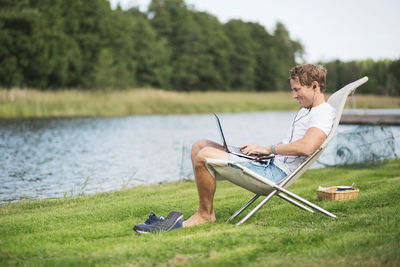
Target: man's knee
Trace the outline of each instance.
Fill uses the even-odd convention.
[[[206,148],[203,148],[199,151],[198,152],[195,157],[195,166],[196,168],[205,166],[205,161],[208,156],[208,152],[209,148],[205,147]]]
[[[199,139],[201,140],[196,141],[192,146],[191,154],[193,158],[196,157],[199,152],[208,145],[209,141],[210,140],[203,139]]]
[[[198,152],[195,158],[195,166],[198,167],[204,167],[206,162],[206,159],[209,158],[219,158],[222,156],[217,153],[222,153],[215,148],[211,147],[204,147]]]

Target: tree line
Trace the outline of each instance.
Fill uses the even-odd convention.
[[[137,8],[112,10],[108,0],[0,0],[0,87],[30,87],[56,90],[62,88],[103,89],[118,89],[130,87],[152,87],[184,91],[202,90],[243,91],[265,91],[288,90],[288,70],[297,62],[302,61],[303,48],[300,42],[291,39],[290,34],[282,23],[278,23],[271,34],[261,24],[236,20],[231,20],[223,24],[214,16],[205,12],[200,12],[185,4],[184,0],[152,0],[146,12],[142,12]],[[400,95],[399,61],[375,61],[367,60],[358,62],[328,62],[324,64],[328,69],[328,91],[367,74],[370,78],[369,87],[364,92],[380,94]]]
[[[368,82],[362,86],[362,88],[356,93],[368,94],[372,94],[394,96],[400,96],[400,59],[394,60],[383,60],[375,61],[371,59],[367,59],[367,60],[343,62],[339,60],[323,63],[322,64],[328,69],[327,82],[327,92],[333,92],[351,82],[364,76],[368,76],[369,78]]]

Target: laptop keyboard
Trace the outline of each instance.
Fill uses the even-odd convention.
[[[234,152],[239,154],[243,154],[243,153],[239,147],[233,146],[229,146],[228,144],[228,147],[230,151],[230,152]]]

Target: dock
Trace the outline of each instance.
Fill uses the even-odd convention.
[[[343,114],[340,121],[340,124],[367,124],[386,125],[400,125],[400,114]]]

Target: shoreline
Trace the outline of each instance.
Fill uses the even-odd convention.
[[[181,114],[229,113],[267,111],[298,110],[298,103],[291,96],[291,92],[220,92],[216,91],[196,92],[181,92],[147,88],[131,89],[115,91],[79,91],[74,89],[57,91],[40,91],[32,89],[14,89],[8,90],[0,88],[0,119],[27,118],[75,118],[98,117],[110,117],[136,115],[158,115]],[[392,97],[356,94],[348,100],[348,105],[351,108],[371,109],[384,108],[400,109],[400,97]],[[330,96],[326,94],[326,99]]]
[[[195,181],[194,177],[189,179],[190,178],[180,180],[157,182],[146,184],[139,184],[134,186],[126,187],[122,187],[118,189],[112,189],[108,191],[96,192],[90,193],[86,193],[82,191],[70,192],[66,191],[63,197],[34,197],[24,196],[0,202],[0,208],[6,206],[32,202],[61,201],[69,199],[74,199],[88,197],[94,197],[97,195],[118,193],[119,191],[132,190],[136,190],[141,187],[145,188],[149,188],[161,186],[165,185],[166,186],[183,183],[194,183]],[[327,166],[317,168],[313,168],[309,169],[310,171],[317,170],[322,171],[333,168],[340,168],[344,169],[361,168],[366,167],[368,163],[356,163],[349,165]],[[400,162],[400,158],[392,158],[379,161],[371,163],[378,166],[386,164],[390,162]]]
[[[394,125],[392,126],[400,125],[400,107],[398,108],[386,108],[364,109],[345,109],[342,116],[341,124],[363,124]],[[165,114],[161,113],[154,113],[114,115],[106,116],[96,115],[92,116],[90,115],[64,116],[60,116],[16,117],[0,117],[0,119],[5,121],[10,120],[48,119],[79,119],[102,118],[120,118],[134,116],[158,116],[189,115],[208,114],[212,114],[214,111],[208,111],[203,113],[169,113]],[[247,111],[247,110],[231,112],[220,112],[223,113],[247,113],[268,112],[291,111],[295,111],[295,109],[289,109],[285,110],[257,110]],[[373,113],[369,113],[364,111],[374,111]],[[391,110],[397,111],[396,112],[390,113]]]

